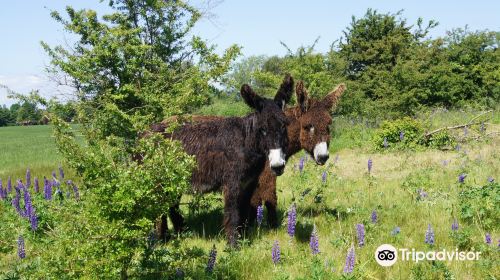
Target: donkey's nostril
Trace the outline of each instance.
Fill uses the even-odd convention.
[[[318,155],[318,163],[322,164],[327,163],[325,162],[329,159],[329,155],[327,154],[323,155]]]

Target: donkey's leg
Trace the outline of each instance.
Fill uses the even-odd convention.
[[[178,233],[182,231],[184,227],[184,220],[181,214],[179,203],[177,203],[177,204],[169,208],[169,215],[171,220],[173,224],[174,230]]]
[[[238,208],[240,195],[239,180],[233,180],[224,183],[224,226],[229,245],[232,247],[235,247],[238,236],[238,231],[237,229],[240,224],[239,206]]]
[[[264,202],[267,208],[268,220],[269,225],[274,228],[278,226],[277,209],[276,179],[276,176],[267,165],[262,172],[259,177],[258,185],[252,197],[252,206],[255,208],[260,205]]]
[[[168,240],[168,235],[167,237],[168,229],[167,216],[166,214],[162,214],[160,217],[156,222],[156,232],[158,237],[160,241],[165,242]]]

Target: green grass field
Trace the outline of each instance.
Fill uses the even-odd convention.
[[[468,233],[465,241],[451,238],[451,224],[459,216],[458,195],[463,188],[486,185],[488,176],[500,181],[500,138],[492,135],[487,141],[462,143],[460,150],[442,151],[431,149],[412,151],[375,151],[370,142],[374,129],[360,124],[352,125],[346,119],[337,119],[330,148],[330,159],[326,166],[318,166],[311,160],[306,161],[303,172],[298,170],[299,159],[305,155],[301,151],[288,162],[285,174],[278,179],[279,208],[282,225],[276,230],[271,229],[264,223],[261,228],[250,227],[241,239],[241,249],[236,251],[227,250],[222,224],[222,205],[219,195],[211,196],[210,207],[192,210],[185,204],[182,209],[187,220],[187,231],[180,236],[180,245],[174,242],[164,245],[167,249],[179,246],[182,253],[188,256],[181,263],[173,262],[170,266],[179,268],[191,279],[336,279],[343,278],[374,279],[500,279],[499,224],[489,231],[494,242],[490,245],[484,243],[486,231],[479,220],[473,223],[459,222],[459,231]],[[26,167],[30,167],[34,176],[48,175],[63,162],[57,152],[48,126],[0,128],[0,178],[23,178]],[[374,259],[374,252],[379,245],[387,243],[399,248],[411,248],[424,251],[445,249],[453,252],[460,242],[466,242],[467,251],[482,251],[480,261],[408,262],[398,261],[394,266],[386,268],[379,266]],[[473,113],[445,113],[435,117],[430,127],[456,124],[469,120]],[[286,212],[295,200],[297,207],[296,235],[292,239],[287,235]],[[353,275],[343,275],[346,254],[351,246],[355,248],[356,261]],[[215,243],[218,253],[214,273],[209,275],[204,271],[208,256],[208,252]],[[320,253],[313,257],[309,246],[310,233],[315,226],[318,232]],[[271,249],[275,241],[280,242],[281,262],[274,266],[271,257]],[[365,244],[360,248],[356,235],[356,224],[364,224],[366,231]],[[435,232],[435,246],[425,244],[425,235],[429,223]],[[499,131],[499,115],[496,111],[488,129]],[[16,252],[12,251],[0,256],[0,261],[15,261]],[[463,173],[467,174],[464,184],[458,184],[458,176]],[[367,170],[367,160],[372,158],[373,168],[370,174]],[[421,189],[427,193],[427,197],[420,197],[414,189]],[[377,222],[372,224],[371,215],[375,209],[378,216]],[[322,172],[328,173],[326,183],[322,183]],[[398,234],[391,233],[397,227],[401,228]],[[185,196],[182,202],[189,202],[191,197]],[[499,205],[488,205],[498,211]]]

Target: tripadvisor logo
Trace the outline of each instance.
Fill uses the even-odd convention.
[[[456,250],[452,251],[448,251],[445,249],[437,251],[416,251],[415,249],[401,248],[397,249],[393,246],[389,244],[382,244],[376,250],[374,256],[378,264],[385,267],[391,266],[397,261],[399,256],[401,261],[412,261],[416,263],[426,260],[455,261],[474,261],[479,259],[481,252],[471,252],[473,251],[465,252]]]

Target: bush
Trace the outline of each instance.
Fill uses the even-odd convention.
[[[379,150],[385,148],[384,142],[386,141],[388,147],[399,148],[403,148],[414,147],[419,144],[419,141],[424,131],[423,124],[419,121],[408,117],[404,117],[404,118],[391,121],[384,121],[376,132],[373,138],[373,142]]]
[[[469,187],[459,193],[460,218],[464,221],[470,223],[476,222],[486,230],[497,229],[500,224],[500,184],[495,181],[484,186]]]
[[[457,142],[454,136],[452,136],[448,130],[443,130],[441,131],[436,133],[432,135],[428,138],[424,138],[422,139],[422,143],[427,146],[432,148],[443,149],[447,148],[448,149],[452,147],[456,146]]]

